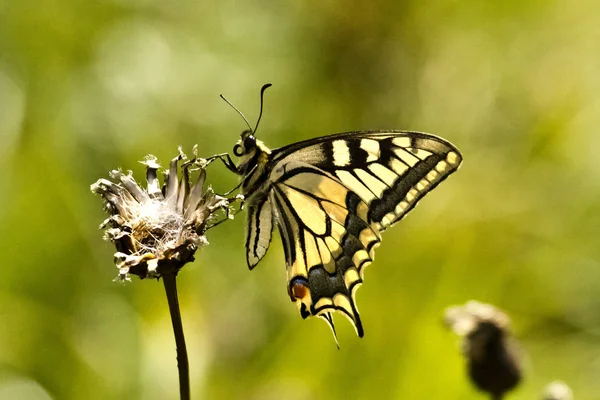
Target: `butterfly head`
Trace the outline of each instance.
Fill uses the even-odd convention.
[[[253,132],[249,130],[242,132],[241,137],[233,148],[233,152],[235,156],[240,157],[240,161],[238,165],[238,173],[242,175],[248,175],[256,166],[264,166],[268,160],[268,156],[271,152],[262,142],[256,139]]]
[[[238,157],[242,157],[251,153],[255,152],[257,146],[257,142],[253,132],[249,130],[245,130],[241,135],[240,139],[234,147],[232,152]]]

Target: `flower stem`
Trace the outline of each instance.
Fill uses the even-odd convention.
[[[176,281],[176,272],[172,273],[167,273],[162,276],[169,307],[172,322],[176,345],[177,363],[179,375],[180,397],[181,400],[190,400],[189,365],[182,323],[178,299]]]

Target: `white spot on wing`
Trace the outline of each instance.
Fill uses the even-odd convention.
[[[357,269],[362,263],[362,262],[369,259],[369,255],[366,251],[361,249],[354,253],[353,257],[352,258],[353,263]]]
[[[396,217],[395,213],[394,212],[390,212],[383,217],[382,222],[381,222],[384,227],[387,227],[391,225],[394,221]]]
[[[443,173],[449,172],[447,171],[449,170],[448,163],[445,161],[442,161],[438,162],[435,168],[438,172]]]
[[[432,170],[426,175],[426,179],[430,182],[434,182],[439,175],[437,171],[433,170]]]
[[[346,271],[344,275],[344,280],[346,287],[350,287],[353,283],[360,279],[359,275],[356,269],[352,267],[351,267],[346,270]]]
[[[410,138],[408,137],[397,137],[392,140],[393,143],[397,146],[406,148],[410,146]]]
[[[380,156],[380,149],[379,142],[375,140],[371,139],[362,139],[360,143],[360,147],[368,153],[366,162],[372,162],[378,160]]]
[[[417,183],[416,188],[419,192],[425,191],[429,184],[429,182],[425,179],[423,179]]]
[[[418,193],[418,192],[415,188],[411,188],[407,194],[405,198],[408,202],[412,202],[416,197]]]
[[[374,232],[369,228],[365,228],[360,232],[359,236],[359,240],[363,245],[366,249],[368,247],[371,242],[375,242],[379,240],[378,239]]]
[[[404,201],[401,201],[396,207],[394,211],[395,212],[397,216],[399,216],[407,209],[409,205],[408,202]]]
[[[333,142],[333,161],[334,165],[340,167],[344,167],[350,164],[350,152],[346,140],[337,140]]]
[[[459,164],[460,163],[460,159],[457,153],[453,152],[449,152],[447,155],[446,159],[449,164],[455,167],[457,167]]]

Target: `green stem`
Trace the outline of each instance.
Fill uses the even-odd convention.
[[[180,400],[190,400],[189,365],[182,323],[178,299],[176,281],[176,272],[164,274],[162,277],[168,302],[173,328],[175,338],[178,370],[179,374]]]

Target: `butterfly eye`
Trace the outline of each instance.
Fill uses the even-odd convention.
[[[245,138],[244,137],[243,143],[244,147],[248,152],[256,146],[256,139],[251,135],[250,135]]]
[[[237,144],[236,144],[233,149],[233,153],[238,157],[241,157],[244,153],[244,151],[241,145]]]

